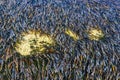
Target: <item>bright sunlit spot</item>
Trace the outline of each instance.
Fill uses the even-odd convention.
[[[38,53],[44,53],[45,51],[46,49],[47,51],[47,47],[51,47],[49,46],[54,45],[54,41],[50,35],[46,34],[42,34],[41,32],[35,31],[29,31],[26,33],[22,33],[22,39],[18,42],[20,43],[16,43],[16,48],[15,46],[16,51],[22,55],[26,56],[31,54]]]
[[[101,29],[97,28],[91,28],[88,32],[88,36],[90,40],[96,40],[97,41],[104,37],[104,34]]]
[[[66,29],[65,32],[65,33],[74,39],[75,41],[79,39],[79,36],[71,30],[70,29]]]

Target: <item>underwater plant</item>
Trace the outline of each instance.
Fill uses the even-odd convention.
[[[45,53],[45,51],[46,51],[49,46],[50,48],[50,44],[51,46],[55,45],[55,41],[52,39],[53,38],[49,36],[51,35],[45,34],[40,31],[30,30],[32,31],[28,31],[25,33],[20,34],[22,35],[22,39],[17,42],[19,43],[16,43],[16,48],[15,46],[16,51],[20,53],[22,55],[26,56],[32,54],[41,53]]]
[[[101,29],[97,28],[90,28],[88,31],[88,36],[90,40],[96,40],[97,41],[104,37],[104,34]]]
[[[69,29],[67,29],[66,28],[65,33],[71,37],[76,41],[77,40],[79,40],[79,36],[75,33]]]
[[[120,80],[120,24],[120,11],[119,0],[0,0],[0,80]],[[97,29],[96,27],[97,24]]]

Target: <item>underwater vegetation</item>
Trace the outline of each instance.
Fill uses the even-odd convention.
[[[67,29],[66,28],[65,33],[71,37],[76,41],[77,40],[79,40],[79,36],[69,29]]]
[[[17,47],[15,47],[16,51],[20,53],[20,54],[25,56],[38,53],[38,52],[41,53],[45,53],[46,49],[48,49],[50,46],[51,44],[51,46],[55,44],[54,43],[55,41],[51,38],[53,37],[48,36],[50,35],[44,34],[40,31],[36,31],[38,30],[34,31],[36,30],[32,31],[28,31],[27,33],[22,33],[22,37],[21,35],[22,40],[18,40],[18,43],[17,41],[15,46]]]
[[[120,0],[90,0],[92,1],[86,0],[11,0],[0,0],[0,80],[120,80],[120,5]]]
[[[88,33],[89,39],[98,41],[99,40],[104,37],[104,34],[101,29],[97,28],[92,28],[88,30]]]

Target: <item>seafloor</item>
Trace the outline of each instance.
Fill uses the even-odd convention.
[[[0,80],[120,80],[120,0],[0,0]],[[30,56],[29,57],[23,56],[17,53],[14,48],[14,44],[16,43],[18,37],[20,37],[21,32],[24,32],[30,29],[36,30],[40,29],[45,32],[53,36],[56,41],[57,45],[56,50],[54,53],[39,54]],[[95,27],[95,26],[99,27],[104,33],[104,39],[98,41],[90,40],[87,36],[86,30],[91,27]],[[79,35],[80,39],[75,41],[70,37],[64,33],[64,28],[69,28],[73,31]]]

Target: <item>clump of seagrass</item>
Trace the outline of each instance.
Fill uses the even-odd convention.
[[[67,28],[65,30],[65,34],[69,35],[71,37],[76,41],[79,40],[79,36],[74,32],[71,30]]]
[[[40,31],[34,30],[30,30],[27,32],[23,32],[21,35],[21,40],[18,40],[18,42],[16,42],[15,48],[17,52],[18,52],[22,55],[26,56],[32,54],[40,53],[44,53],[47,52],[47,48],[49,51],[50,47],[51,47],[55,45],[55,42],[50,35],[43,33]]]
[[[87,30],[88,36],[90,40],[96,40],[97,41],[103,38],[104,36],[104,34],[102,30],[98,28],[91,28]]]

